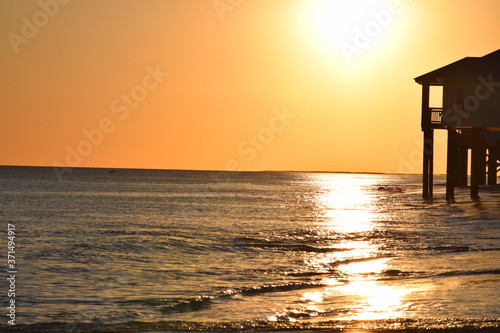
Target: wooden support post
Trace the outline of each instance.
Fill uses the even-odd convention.
[[[433,168],[434,146],[434,140],[433,129],[428,130],[424,131],[423,154],[424,167],[423,165],[424,173],[424,187],[426,190],[426,196],[423,197],[427,200],[433,198]]]
[[[480,166],[479,180],[478,184],[481,185],[486,185],[487,183],[487,149],[481,137],[480,139],[478,151],[478,153],[481,155],[477,158],[479,158],[481,162]]]
[[[492,147],[488,147],[488,185],[496,185],[497,183],[497,169],[498,163],[497,165],[498,147],[496,146]]]
[[[421,126],[424,133],[423,154],[423,162],[422,195],[425,200],[431,199],[433,195],[433,191],[432,187],[433,181],[433,131],[431,128],[431,114],[429,106],[429,102],[430,86],[428,82],[424,82],[422,85],[422,103]]]
[[[453,202],[454,200],[455,175],[455,171],[454,167],[456,160],[456,147],[457,135],[456,130],[452,128],[448,128],[448,137],[447,156],[447,160],[446,183],[446,200],[449,202]]]
[[[474,129],[473,136],[471,159],[471,199],[479,199],[479,186],[485,183],[486,176],[485,171],[486,153],[484,145],[482,142],[481,133],[480,129]]]
[[[429,105],[430,91],[430,86],[428,82],[423,82],[422,85],[422,102],[421,108],[422,106],[421,113],[421,126],[423,131],[430,129],[431,123],[431,114]]]
[[[422,195],[423,199],[428,200],[430,199],[429,186],[429,161],[428,156],[427,156],[424,151],[423,156],[423,165],[422,186]],[[424,132],[424,136],[425,138],[425,134]]]
[[[468,178],[467,176],[468,166],[468,150],[469,149],[461,147],[463,148],[459,148],[455,151],[456,155],[456,160],[455,181],[455,185],[460,186],[467,186],[467,182]]]
[[[433,130],[430,130],[429,136],[429,143],[427,143],[423,146],[425,147],[429,146],[429,148],[425,148],[425,149],[429,149],[429,175],[428,179],[429,183],[429,198],[432,199],[433,197],[433,168],[434,162],[433,164],[434,154],[434,139]]]

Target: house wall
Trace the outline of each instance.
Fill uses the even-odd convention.
[[[482,79],[443,80],[443,110],[442,125],[456,127],[500,127],[500,81],[491,81],[487,78],[480,78]]]

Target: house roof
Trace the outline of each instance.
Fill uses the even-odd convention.
[[[500,49],[482,57],[467,57],[427,73],[415,78],[415,81],[420,84],[427,83],[433,85],[441,85],[444,79],[476,79],[481,75],[488,78],[491,73],[493,80],[500,80]]]

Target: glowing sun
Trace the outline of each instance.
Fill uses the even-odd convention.
[[[376,44],[380,37],[387,36],[401,10],[399,2],[392,0],[387,1],[383,0],[315,0],[307,3],[309,7],[305,9],[306,21],[308,39],[315,41],[315,44],[325,51],[334,49],[341,52],[349,63],[354,55],[360,54],[367,48]]]

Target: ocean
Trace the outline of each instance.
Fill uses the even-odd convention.
[[[1,332],[98,332],[249,331],[360,332],[364,330],[403,332],[439,331],[444,332],[500,332],[500,190],[495,187],[480,188],[481,201],[472,201],[466,188],[457,188],[455,204],[445,201],[443,176],[435,176],[435,199],[428,203],[421,198],[421,177],[416,175],[283,172],[228,172],[76,168],[62,175],[51,168],[25,167],[0,167],[0,202],[2,269],[0,274]]]

